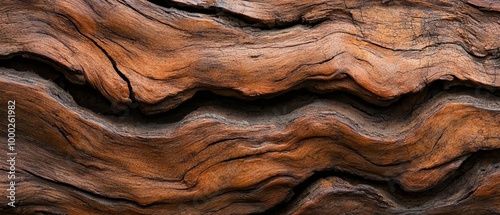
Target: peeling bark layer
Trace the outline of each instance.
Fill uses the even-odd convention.
[[[0,115],[7,116],[7,101],[16,100],[17,208],[1,205],[2,211],[19,214],[47,213],[58,214],[337,214],[445,214],[460,211],[476,214],[500,213],[500,156],[500,26],[500,2],[487,0],[453,1],[289,1],[119,0],[95,2],[82,0],[24,1],[4,0],[0,8]],[[8,153],[6,143],[0,149],[2,156]],[[7,177],[0,177],[1,184],[9,184]],[[6,175],[10,168],[2,166],[2,171]],[[8,122],[2,119],[0,125],[5,128]],[[2,137],[8,136],[5,129],[0,131]]]

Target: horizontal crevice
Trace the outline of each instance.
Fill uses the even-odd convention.
[[[500,100],[500,91],[495,88],[464,81],[436,81],[428,85],[422,90],[418,92],[404,95],[385,106],[381,106],[370,103],[355,95],[341,91],[337,91],[325,93],[309,91],[305,88],[296,89],[273,97],[257,98],[249,100],[223,96],[212,92],[211,90],[199,91],[192,97],[175,108],[166,112],[153,115],[143,114],[139,107],[134,101],[126,107],[118,109],[98,91],[92,87],[68,80],[68,75],[62,74],[72,74],[63,67],[31,57],[27,58],[26,55],[15,55],[0,60],[0,67],[11,68],[20,72],[33,72],[45,79],[53,82],[65,91],[69,93],[77,104],[98,114],[103,115],[111,119],[118,119],[122,121],[140,123],[156,123],[167,124],[179,122],[195,110],[205,107],[212,107],[221,108],[230,112],[244,113],[245,116],[255,116],[270,117],[286,115],[300,108],[322,100],[333,101],[343,104],[347,104],[376,121],[395,120],[408,117],[417,109],[436,96],[443,94],[470,95],[471,97]]]
[[[57,83],[57,79],[61,77],[67,80],[72,83],[81,85],[85,84],[84,72],[80,71],[72,70],[65,66],[51,59],[41,55],[35,53],[25,52],[18,52],[13,54],[5,56],[0,56],[0,67],[9,68],[19,71],[26,72],[31,72],[35,73],[43,78],[47,80],[53,81]]]
[[[211,16],[219,18],[223,20],[229,21],[229,23],[235,24],[239,27],[250,27],[257,28],[263,30],[278,29],[276,30],[290,28],[299,25],[313,27],[320,24],[328,19],[326,18],[314,20],[309,21],[300,17],[296,19],[292,20],[281,20],[277,18],[270,20],[264,20],[242,14],[228,10],[224,8],[211,5],[209,6],[193,5],[189,5],[185,3],[169,0],[146,0],[152,3],[165,8],[172,8],[178,10],[184,11],[189,13],[202,14]]]
[[[440,199],[442,194],[447,192],[450,196],[460,189],[466,189],[463,184],[468,182],[473,183],[476,182],[468,180],[474,176],[484,176],[490,173],[496,172],[500,171],[500,148],[493,150],[486,150],[473,153],[462,163],[458,169],[454,171],[444,180],[435,186],[427,190],[418,192],[407,192],[395,182],[391,181],[383,181],[366,178],[346,172],[337,170],[329,170],[317,172],[298,185],[293,189],[291,198],[284,201],[263,213],[257,213],[266,215],[275,214],[286,214],[286,210],[292,206],[291,204],[296,203],[307,191],[311,187],[320,180],[330,177],[337,177],[354,185],[367,185],[383,192],[389,194],[388,199],[394,202],[401,208],[414,208],[418,206],[425,210],[431,208],[430,206],[447,206],[445,205],[432,205],[438,202],[445,202],[449,199]],[[469,197],[476,190],[472,189],[467,192],[466,195],[456,200],[457,203]],[[424,207],[427,203],[429,207]],[[482,184],[476,184],[477,187]]]
[[[137,202],[130,200],[122,198],[110,197],[106,196],[86,190],[84,190],[76,186],[60,181],[56,181],[49,179],[27,170],[23,170],[23,171],[36,178],[46,183],[51,183],[57,186],[65,189],[70,190],[82,196],[84,196],[90,199],[96,200],[100,202],[104,202],[108,204],[119,205],[125,206],[126,205],[132,206],[132,207],[145,209],[148,208],[153,207],[158,204],[156,203],[146,205],[142,205]]]
[[[42,60],[34,55],[26,53],[27,54],[18,54],[6,57],[7,58],[0,59],[0,67],[10,68],[20,72],[31,72],[36,74],[47,80],[51,81],[58,85],[62,89],[72,95],[75,102],[81,106],[99,114],[119,116],[124,114],[127,110],[121,110],[113,107],[111,102],[106,98],[97,90],[88,85],[76,82],[71,80],[71,75],[65,75],[68,74],[72,74],[68,69],[55,63],[53,63],[47,60]]]

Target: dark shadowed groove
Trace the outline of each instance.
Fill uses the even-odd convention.
[[[248,16],[244,14],[234,12],[221,7],[212,6],[206,7],[201,6],[197,5],[190,5],[180,2],[169,0],[146,0],[149,2],[162,7],[166,8],[170,8],[190,13],[199,14],[203,14],[219,18],[228,21],[231,23],[235,24],[239,27],[251,27],[256,28],[262,30],[271,30],[275,29],[278,30],[290,28],[297,26],[301,26],[314,27],[329,19],[326,18],[317,20],[313,22],[307,22],[302,19],[297,19],[289,21],[286,21],[275,19],[273,21],[269,22]]]
[[[0,67],[10,68],[20,72],[31,72],[36,74],[45,79],[53,82],[62,89],[72,95],[73,98],[76,103],[96,113],[107,115],[122,115],[125,111],[114,108],[109,100],[103,96],[100,92],[86,84],[76,83],[69,80],[64,74],[68,74],[70,70],[60,65],[58,65],[51,61],[41,61],[32,54],[15,54],[17,55],[12,55],[4,59],[0,59]]]
[[[396,183],[389,181],[375,180],[366,178],[339,170],[328,170],[316,172],[305,180],[292,189],[292,195],[284,201],[261,213],[251,213],[254,214],[270,215],[277,214],[283,214],[288,207],[303,194],[317,181],[329,177],[337,177],[355,185],[360,184],[364,184],[384,192],[390,194],[389,198],[395,202],[402,208],[409,208],[418,205],[423,205],[427,202],[435,201],[437,194],[447,189],[453,188],[457,187],[458,180],[462,180],[468,174],[475,174],[475,172],[482,171],[484,166],[479,166],[483,160],[494,160],[487,165],[492,165],[495,169],[500,169],[500,149],[494,149],[496,150],[480,151],[471,154],[461,165],[458,169],[451,173],[449,177],[435,186],[428,190],[420,192],[406,192]],[[70,190],[81,196],[102,202],[106,204],[121,205],[127,205],[137,209],[146,210],[166,203],[154,203],[146,205],[142,205],[134,201],[126,199],[108,197],[85,190],[79,188],[72,185],[47,179],[27,170],[21,170],[21,174],[24,172],[36,178],[44,183],[54,184],[56,187],[60,186]],[[207,199],[218,196],[226,192],[236,192],[235,191],[222,191],[206,198]],[[274,176],[260,183],[266,183],[279,176]],[[255,189],[258,185],[246,189],[249,190]],[[467,200],[467,194],[461,198]],[[475,190],[471,190],[467,193],[471,194]],[[1,171],[7,171],[2,168]]]
[[[140,209],[146,209],[162,203],[154,203],[146,205],[142,205],[134,201],[122,198],[118,198],[110,197],[79,188],[79,187],[63,182],[59,181],[55,181],[36,174],[28,170],[25,169],[18,172],[21,174],[26,173],[39,180],[43,182],[43,183],[47,183],[52,184],[56,186],[63,187],[85,197],[107,203],[108,204],[124,205],[128,205]],[[0,169],[3,171],[8,171],[6,170]]]
[[[82,76],[82,80],[84,75],[83,71],[76,70],[72,70],[60,63],[50,58],[35,53],[27,52],[17,52],[12,54],[4,56],[0,56],[0,67],[11,68],[20,71],[28,71],[33,72],[37,74],[45,79],[53,81],[57,83],[60,77],[64,78],[74,84],[78,84],[82,85],[85,84],[78,80],[77,76]]]
[[[392,181],[380,181],[366,178],[349,173],[337,170],[328,170],[317,172],[293,188],[293,195],[288,199],[276,205],[263,213],[253,213],[256,215],[272,215],[285,214],[287,208],[289,208],[293,202],[297,201],[299,197],[306,192],[308,188],[318,181],[330,177],[337,177],[353,184],[365,184],[369,186],[383,191],[391,195],[390,199],[394,201],[402,208],[410,208],[419,205],[423,205],[427,202],[437,201],[435,196],[439,193],[458,183],[467,173],[473,174],[473,172],[482,171],[482,167],[478,167],[477,164],[484,160],[492,159],[497,162],[487,164],[495,165],[495,168],[500,169],[500,149],[496,149],[494,150],[484,150],[473,153],[462,163],[458,169],[450,173],[449,177],[444,180],[435,186],[427,190],[419,192],[407,192],[396,183]],[[474,190],[470,190],[462,199],[467,199]]]
[[[273,97],[255,98],[251,100],[222,96],[209,91],[199,91],[192,97],[175,108],[168,111],[153,115],[145,115],[133,102],[125,108],[117,108],[97,90],[87,85],[76,84],[66,78],[63,74],[71,73],[67,68],[59,67],[47,60],[41,60],[28,54],[16,54],[0,60],[0,67],[11,68],[20,72],[31,72],[55,83],[65,91],[69,92],[77,104],[87,109],[112,119],[118,119],[133,122],[169,124],[178,122],[195,110],[205,106],[219,107],[236,112],[271,117],[288,114],[295,110],[319,100],[331,100],[346,104],[372,118],[382,120],[393,120],[410,116],[417,108],[423,105],[438,94],[447,93],[461,95],[465,94],[477,97],[485,97],[500,101],[500,90],[490,87],[464,81],[435,81],[418,92],[403,95],[398,99],[385,106],[370,103],[355,95],[342,91],[336,91],[325,93],[309,91],[305,88],[296,89]]]

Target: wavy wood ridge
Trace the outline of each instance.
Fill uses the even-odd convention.
[[[455,79],[498,88],[500,35],[499,14],[481,10],[487,1],[438,1],[430,3],[419,1],[330,1],[318,0],[305,2],[287,1],[254,2],[250,1],[163,1],[127,0],[95,2],[81,0],[41,2],[21,2],[10,0],[3,3],[0,26],[4,33],[0,37],[0,55],[6,56],[19,54],[41,56],[48,58],[69,69],[67,76],[73,81],[90,84],[117,105],[137,101],[145,113],[159,113],[173,108],[190,98],[199,90],[210,90],[222,95],[244,98],[276,95],[299,87],[321,92],[340,90],[351,92],[373,103],[382,103],[408,93],[418,91],[433,81]],[[491,1],[491,10],[498,7],[496,1]],[[27,23],[31,24],[29,28],[23,27]]]

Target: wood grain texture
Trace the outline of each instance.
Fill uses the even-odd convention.
[[[407,196],[398,191],[394,184],[385,184],[363,181],[358,178],[346,177],[341,174],[321,178],[309,187],[287,208],[282,209],[281,213],[286,214],[390,214],[449,214],[457,212],[469,214],[493,214],[498,213],[499,196],[494,194],[499,192],[498,169],[500,168],[498,150],[479,153],[469,158],[459,171],[463,175],[453,177],[448,181],[447,186],[440,186],[419,195]]]
[[[286,199],[291,193],[291,189],[318,171],[327,171],[333,169],[358,175],[374,180],[393,181],[407,191],[420,191],[436,186],[460,166],[465,159],[475,152],[500,147],[500,103],[497,96],[464,92],[438,93],[414,110],[398,113],[406,119],[396,116],[392,119],[381,119],[385,114],[345,98],[350,103],[321,99],[309,99],[307,104],[283,115],[271,116],[264,111],[254,112],[255,117],[216,105],[203,106],[175,123],[132,123],[123,118],[108,118],[95,114],[76,105],[69,95],[51,83],[28,73],[19,75],[13,70],[2,70],[1,91],[6,97],[26,102],[19,103],[18,115],[29,121],[17,122],[22,126],[17,130],[23,134],[18,140],[23,161],[19,168],[26,171],[27,178],[34,177],[41,183],[61,183],[63,187],[84,190],[86,195],[96,195],[106,202],[120,200],[118,205],[105,210],[111,213],[119,212],[125,206],[145,215],[154,209],[162,209],[174,214],[184,211],[183,207],[175,209],[184,203],[194,214],[213,210],[224,214],[234,212],[244,213],[261,212]],[[63,213],[82,210],[81,206],[68,204],[58,209]],[[28,197],[20,201],[28,205],[36,205],[45,201]],[[55,192],[59,195],[69,195],[63,192]],[[82,207],[84,211],[94,209]],[[398,111],[405,108],[393,107]],[[25,91],[33,92],[26,96]],[[46,201],[53,200],[50,196]]]
[[[447,1],[342,1],[336,0],[280,1],[132,0],[95,1],[76,0],[28,1],[5,0],[0,7],[0,104],[16,99],[18,161],[16,171],[18,206],[14,208],[2,204],[0,213],[31,214],[312,214],[447,214],[459,211],[474,214],[500,213],[500,156],[500,16],[500,2],[493,0]],[[0,115],[7,116],[7,106],[0,105]],[[9,184],[7,178],[0,176],[0,183]],[[7,147],[0,147],[2,156],[7,153]],[[2,165],[1,172],[7,174],[8,168]],[[7,121],[1,119],[0,126],[6,127]],[[7,136],[5,128],[0,135]]]
[[[279,94],[294,88],[307,88],[314,91],[325,92],[336,90],[348,91],[374,103],[394,99],[406,93],[417,91],[432,81],[457,79],[494,87],[500,86],[497,80],[499,67],[500,29],[498,13],[487,13],[470,4],[459,1],[426,3],[420,1],[390,2],[376,1],[313,1],[306,3],[294,1],[251,2],[243,1],[187,1],[178,3],[185,7],[194,8],[195,12],[178,9],[170,3],[163,7],[144,1],[107,1],[96,3],[79,0],[68,1],[34,2],[6,1],[2,7],[1,27],[5,33],[0,36],[0,55],[35,54],[50,58],[72,71],[68,76],[73,80],[91,84],[116,104],[131,103],[130,95],[139,103],[145,113],[159,113],[177,106],[200,90],[210,90],[222,95],[246,98]],[[248,18],[263,26],[272,27],[279,23],[288,23],[281,29],[260,29],[247,22]],[[233,18],[226,14],[243,14],[242,20]],[[312,25],[306,23],[317,19],[322,20]],[[20,27],[29,22],[30,28]],[[131,84],[128,90],[126,80]]]

